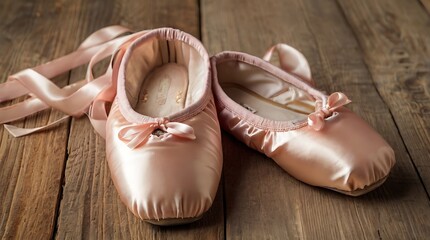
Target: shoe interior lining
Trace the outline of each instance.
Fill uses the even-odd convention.
[[[233,60],[222,62],[217,64],[217,75],[219,83],[227,95],[234,101],[253,113],[262,117],[277,121],[297,121],[306,119],[308,115],[314,111],[315,107],[315,103],[313,99],[309,94],[285,81],[262,69],[253,65],[243,62]]]
[[[126,70],[126,80],[125,87],[128,99],[131,105],[135,111],[141,114],[152,117],[162,117],[174,114],[192,104],[203,96],[206,82],[201,80],[207,77],[208,71],[206,63],[197,50],[182,41],[155,38],[150,41],[146,41],[134,49],[127,65]]]

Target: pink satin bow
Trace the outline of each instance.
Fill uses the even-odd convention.
[[[156,122],[140,124],[134,124],[126,126],[121,129],[118,134],[119,139],[125,143],[129,148],[134,149],[140,145],[146,143],[151,135],[155,130],[159,129],[178,137],[194,140],[196,138],[194,133],[194,129],[190,126],[186,124],[177,122],[170,122],[164,118]]]
[[[322,101],[317,99],[316,104],[316,111],[313,113],[309,114],[308,119],[308,125],[317,131],[321,130],[323,128],[325,123],[325,119],[330,116],[335,112],[335,110],[351,102],[346,95],[340,92],[335,92],[330,95],[327,100]]]

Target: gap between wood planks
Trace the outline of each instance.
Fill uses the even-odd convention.
[[[426,9],[429,14],[430,14],[430,0],[418,0],[424,9]]]
[[[59,189],[58,199],[55,208],[55,214],[54,221],[53,226],[54,224],[54,230],[53,228],[51,239],[55,239],[57,234],[58,228],[58,219],[60,212],[61,200],[62,202],[65,182],[65,173],[67,162],[69,156],[68,147],[70,136],[72,121],[70,117],[67,121],[67,134],[65,151],[64,158],[64,163],[60,180]],[[71,72],[71,70],[68,75],[68,84],[70,84]]]

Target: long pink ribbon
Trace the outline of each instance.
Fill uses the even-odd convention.
[[[124,46],[135,38],[145,33],[144,31],[125,36],[119,37],[120,35],[131,31],[129,29],[119,26],[111,26],[99,30],[88,37],[80,46],[76,51],[47,63],[38,66],[30,69],[26,69],[9,77],[7,82],[0,84],[0,102],[10,100],[27,94],[31,97],[22,102],[6,107],[0,108],[0,123],[7,123],[30,115],[46,109],[50,107],[59,110],[67,115],[53,122],[41,127],[27,129],[5,124],[5,128],[15,137],[23,136],[35,132],[40,131],[66,120],[70,116],[81,116],[86,113],[91,121],[95,129],[101,136],[105,137],[105,125],[107,114],[105,106],[106,102],[112,102],[116,92],[116,79],[112,79],[112,74],[118,66],[124,52]],[[49,79],[60,74],[71,70],[89,62],[86,78],[83,80],[60,89]],[[92,69],[95,64],[116,52],[115,59],[113,55],[106,73],[99,77],[94,78],[92,74]]]

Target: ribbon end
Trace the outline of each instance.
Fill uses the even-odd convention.
[[[190,140],[195,140],[196,138],[196,136],[194,134],[188,137]]]
[[[9,134],[16,138],[24,136],[30,133],[24,133],[21,131],[26,129],[16,127],[16,126],[5,124],[4,123],[4,127],[9,133]]]
[[[14,137],[16,138],[28,135],[32,133],[38,132],[46,129],[58,124],[67,119],[71,116],[65,116],[53,122],[41,127],[31,128],[25,128],[17,127],[13,125],[4,124],[4,128]]]

